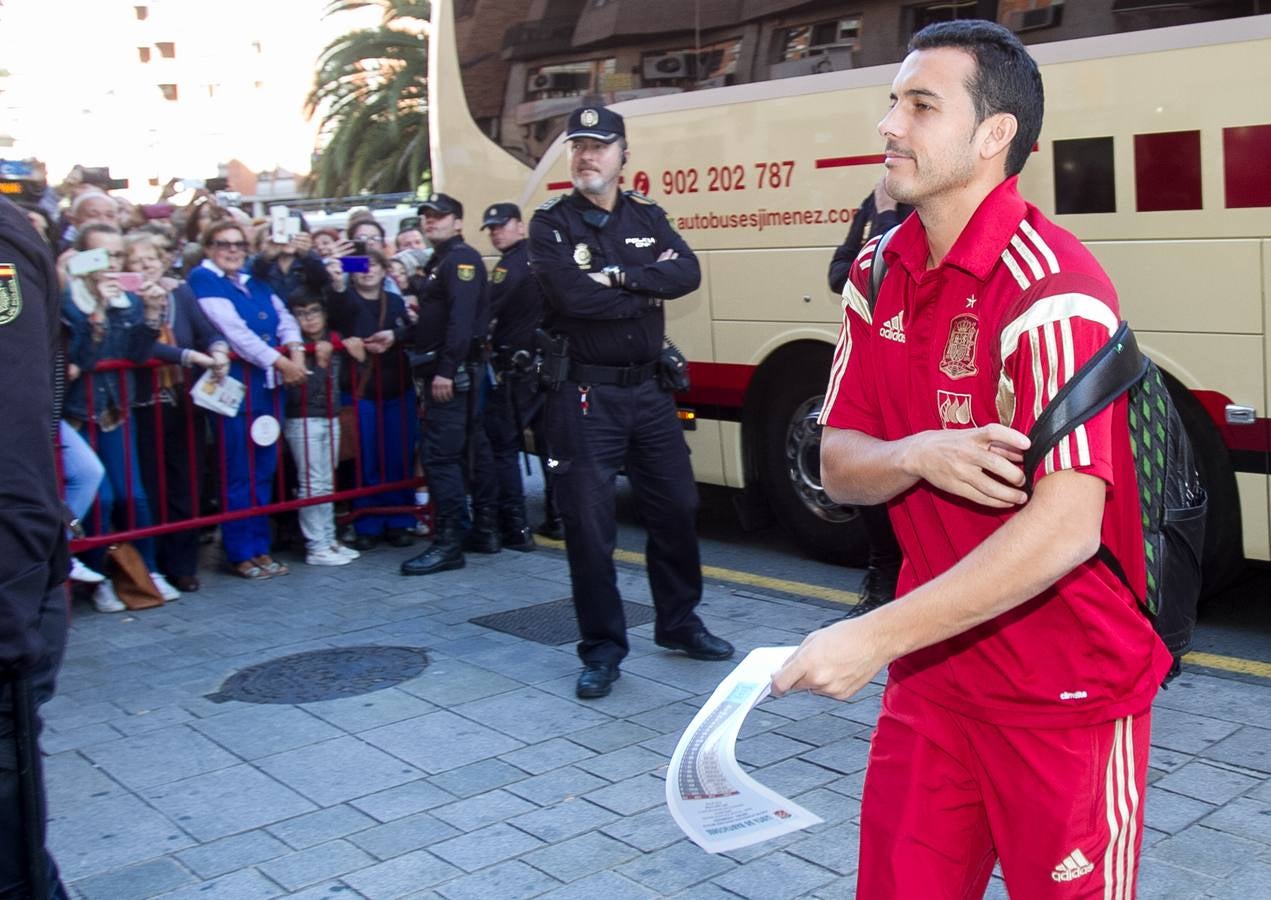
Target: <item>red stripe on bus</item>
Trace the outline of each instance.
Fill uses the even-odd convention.
[[[815,161],[816,169],[851,166],[881,164],[886,157],[882,154],[873,154],[872,155],[852,156],[844,157],[822,158]]]
[[[689,362],[691,387],[689,391],[680,397],[680,402],[687,405],[697,404],[741,408],[744,404],[745,395],[756,368],[752,365],[702,362]]]
[[[1193,395],[1202,406],[1216,426],[1224,443],[1229,450],[1267,453],[1271,448],[1271,419],[1259,418],[1247,425],[1231,425],[1226,422],[1226,406],[1232,402],[1231,398],[1217,391],[1205,390],[1193,390]]]
[[[676,397],[681,405],[715,406],[739,409],[744,408],[746,394],[756,369],[754,365],[689,361],[691,386],[689,391]],[[1244,451],[1266,453],[1271,449],[1271,419],[1260,418],[1250,425],[1228,425],[1225,420],[1225,407],[1232,401],[1222,393],[1208,390],[1197,390],[1192,392],[1215,424],[1226,447],[1233,451]]]

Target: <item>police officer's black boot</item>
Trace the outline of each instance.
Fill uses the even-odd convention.
[[[545,487],[544,506],[545,516],[544,521],[535,526],[534,533],[555,540],[564,540],[564,526],[556,511],[553,487],[549,476],[545,476]]]
[[[433,541],[425,552],[402,563],[401,574],[409,576],[414,575],[425,575],[448,570],[463,568],[465,564],[460,533],[456,522],[445,520],[441,520],[436,523],[436,531]]]
[[[859,591],[860,601],[840,618],[847,619],[859,617],[895,599],[899,569],[901,565],[902,555],[887,514],[885,505],[861,507],[860,511],[868,540],[868,567]],[[835,619],[824,622],[822,627],[827,627],[840,619]]]
[[[498,511],[496,507],[478,507],[475,511],[473,526],[461,543],[463,551],[487,554],[498,553],[501,549]]]
[[[529,552],[537,549],[531,531],[527,524],[524,506],[507,506],[500,511],[501,533],[501,542],[504,549],[522,552]]]

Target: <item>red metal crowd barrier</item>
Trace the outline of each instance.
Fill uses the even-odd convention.
[[[333,352],[341,354],[350,376],[347,392],[335,380],[334,367],[327,367],[327,418],[350,432],[344,460],[332,429],[327,431],[335,491],[319,495],[288,497],[285,439],[281,431],[274,443],[277,456],[273,503],[258,503],[253,489],[248,507],[229,510],[224,416],[194,405],[189,391],[202,370],[181,368],[184,378],[167,387],[161,382],[173,365],[153,359],[140,364],[122,360],[106,360],[77,376],[84,380],[87,420],[76,425],[96,454],[100,447],[101,426],[95,421],[93,379],[107,373],[118,373],[119,404],[125,413],[118,427],[123,429],[126,528],[104,520],[101,501],[95,497],[92,509],[84,520],[94,534],[71,540],[73,554],[116,543],[209,526],[239,519],[282,512],[325,503],[338,503],[394,491],[415,490],[426,485],[426,477],[417,476],[412,427],[400,427],[401,454],[408,477],[387,483],[366,484],[363,475],[362,406],[357,400],[369,385],[374,387],[376,446],[370,450],[379,454],[379,473],[386,471],[385,403],[405,403],[414,396],[407,365],[398,366],[398,398],[384,398],[379,355],[369,355],[365,370],[354,362],[338,339],[333,339]],[[154,445],[151,458],[157,495],[146,497],[153,524],[138,527],[138,494],[133,483],[133,458],[139,451],[135,429],[144,416],[152,416]],[[191,516],[174,521],[169,514],[168,453],[185,452]],[[339,521],[342,525],[362,516],[408,513],[431,528],[431,505],[413,506],[364,506],[341,513]],[[204,496],[200,462],[213,447],[217,456],[211,465],[217,478],[220,504],[215,514],[199,514]],[[176,409],[184,422],[184,448],[165,447],[164,409]],[[287,390],[297,390],[301,410],[308,408],[308,382],[291,389],[278,385],[269,413],[283,425]],[[298,487],[305,483],[310,471],[308,420],[302,430],[303,459],[294,461]],[[150,382],[150,391],[142,399],[129,397],[129,371]],[[255,463],[250,428],[246,435],[249,484],[255,485]],[[336,478],[344,461],[351,461],[352,477],[342,488]],[[243,399],[242,413],[249,423],[254,417],[249,389]],[[403,422],[417,422],[417,409],[404,410]],[[208,441],[208,426],[216,431],[216,441]],[[58,479],[62,488],[63,476],[59,452]],[[311,343],[305,351],[315,352]]]

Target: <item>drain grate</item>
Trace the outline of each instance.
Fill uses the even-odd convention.
[[[205,696],[214,702],[236,701],[265,704],[293,704],[352,697],[388,688],[418,676],[429,664],[424,649],[390,646],[361,646],[310,651],[283,657],[240,670],[225,680],[219,691]]]
[[[576,621],[572,598],[563,599],[470,619],[471,623],[547,645],[559,645],[578,641],[580,637]],[[656,612],[650,606],[623,601],[623,606],[628,628],[654,622]]]

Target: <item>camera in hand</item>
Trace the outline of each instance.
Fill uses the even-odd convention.
[[[354,251],[357,256],[366,256],[368,251],[367,241],[363,240],[353,240]]]

